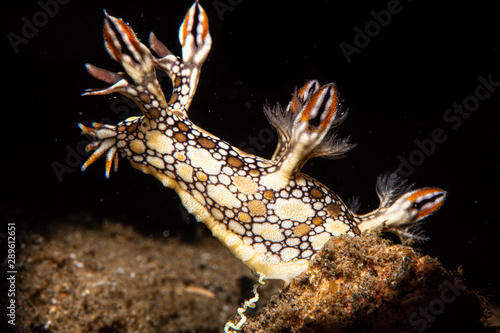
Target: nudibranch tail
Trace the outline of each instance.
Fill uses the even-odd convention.
[[[380,201],[380,205],[378,209],[371,213],[359,217],[361,221],[358,226],[362,232],[373,230],[383,230],[392,232],[400,236],[403,240],[407,238],[418,240],[424,239],[416,232],[412,232],[409,230],[415,230],[415,226],[418,226],[418,222],[433,214],[444,204],[447,192],[441,189],[434,187],[428,187],[414,190],[412,185],[405,185],[405,181],[403,180],[395,173],[381,175],[378,180],[377,187],[377,191]]]

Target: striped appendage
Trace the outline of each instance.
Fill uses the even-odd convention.
[[[126,73],[115,73],[87,64],[87,70],[95,77],[112,85],[108,88],[86,91],[85,95],[101,95],[118,92],[129,97],[139,105],[143,113],[141,117],[132,117],[114,126],[98,124],[88,127],[81,125],[83,132],[96,138],[87,148],[95,151],[82,167],[86,168],[101,156],[106,156],[106,177],[114,163],[117,167],[117,152],[126,157],[134,167],[157,178],[166,186],[177,192],[187,210],[209,227],[214,235],[251,269],[263,278],[283,279],[286,283],[306,269],[314,256],[332,236],[347,234],[354,236],[376,229],[385,229],[410,237],[407,227],[436,211],[443,203],[445,192],[435,187],[412,191],[403,186],[395,175],[380,177],[377,190],[381,200],[380,208],[370,214],[359,216],[350,211],[334,192],[311,177],[299,172],[308,159],[318,156],[337,158],[355,147],[345,139],[340,139],[331,131],[346,118],[347,112],[342,109],[337,88],[333,83],[322,86],[316,81],[311,81],[295,91],[291,101],[284,110],[279,106],[264,109],[266,114],[279,133],[279,143],[273,158],[269,160],[243,152],[192,123],[188,118],[188,110],[197,87],[201,67],[211,47],[207,16],[201,6],[196,2],[188,11],[180,28],[179,37],[182,47],[182,58],[175,57],[152,33],[149,40],[152,48],[161,58],[154,57],[146,46],[139,41],[130,27],[121,20],[106,14],[104,30],[106,49],[113,58],[122,65]],[[167,103],[156,77],[156,70],[166,71],[173,83],[172,95]]]

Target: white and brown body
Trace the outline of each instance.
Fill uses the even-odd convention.
[[[278,147],[271,160],[243,152],[192,123],[188,117],[188,110],[196,89],[201,67],[210,50],[211,42],[206,14],[197,1],[189,10],[179,32],[182,49],[182,59],[175,56],[151,33],[150,46],[161,58],[155,58],[122,20],[106,15],[104,33],[107,49],[111,56],[123,66],[127,73],[114,73],[87,64],[88,71],[95,77],[113,85],[107,89],[86,91],[86,95],[100,95],[118,92],[127,95],[140,106],[144,116],[130,118],[114,126],[93,123],[93,127],[80,126],[83,131],[97,139],[86,148],[95,151],[81,169],[84,169],[102,155],[106,156],[106,173],[108,177],[112,165],[118,163],[118,152],[127,157],[134,167],[159,179],[164,185],[176,191],[186,209],[209,228],[213,234],[253,271],[268,278],[281,279],[287,283],[306,269],[313,257],[331,237],[346,234],[357,236],[371,230],[385,229],[408,236],[407,227],[435,212],[443,203],[446,193],[438,188],[427,188],[416,190],[405,187],[395,174],[380,176],[377,189],[382,205],[372,213],[359,216],[350,211],[334,192],[310,176],[300,173],[300,169],[308,159],[318,156],[336,158],[354,147],[345,140],[338,140],[331,130],[342,122],[348,113],[342,110],[337,89],[334,84],[321,85],[316,81],[310,81],[293,93],[292,99],[286,108],[266,108],[266,114],[279,133]],[[172,97],[167,101],[156,78],[155,70],[164,70],[173,81]]]

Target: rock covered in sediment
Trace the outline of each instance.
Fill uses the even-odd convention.
[[[343,236],[332,238],[318,255],[307,271],[292,281],[290,285],[273,297],[259,314],[250,318],[248,324],[243,328],[245,332],[431,332],[437,331],[491,332],[483,326],[484,310],[479,297],[472,292],[468,291],[461,281],[445,270],[436,259],[418,254],[410,246],[394,245],[389,241],[372,235],[364,237],[355,237]]]

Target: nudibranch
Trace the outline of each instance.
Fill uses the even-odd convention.
[[[157,178],[163,185],[176,191],[186,209],[199,221],[205,224],[218,239],[240,260],[263,279],[280,279],[287,283],[307,269],[310,262],[330,238],[344,234],[355,236],[374,230],[386,230],[408,237],[414,236],[409,228],[442,207],[447,192],[435,187],[416,189],[405,185],[395,173],[379,176],[376,189],[381,202],[379,208],[365,215],[358,215],[351,211],[334,192],[318,181],[300,171],[307,160],[314,157],[339,158],[355,146],[346,139],[339,139],[333,129],[345,120],[348,112],[343,109],[336,85],[331,83],[322,86],[314,79],[295,91],[287,107],[265,107],[264,112],[279,134],[278,146],[270,160],[244,152],[194,124],[188,117],[188,111],[196,90],[202,65],[210,51],[211,45],[207,15],[197,1],[188,11],[179,31],[179,39],[182,46],[182,57],[176,57],[152,32],[148,42],[158,58],[138,39],[132,29],[120,19],[106,14],[104,28],[105,47],[112,58],[123,66],[125,73],[116,73],[87,64],[87,70],[93,77],[112,85],[107,88],[98,90],[88,89],[83,95],[125,94],[139,106],[144,115],[130,118],[115,125],[95,123],[90,127],[79,124],[83,132],[96,139],[86,147],[93,153],[83,165],[82,171],[104,154],[106,158],[105,171],[108,178],[112,167],[118,168],[118,153],[127,158],[134,167]],[[173,91],[168,101],[165,96],[157,79],[156,70],[165,71],[173,82]],[[231,329],[242,327],[230,324]]]

